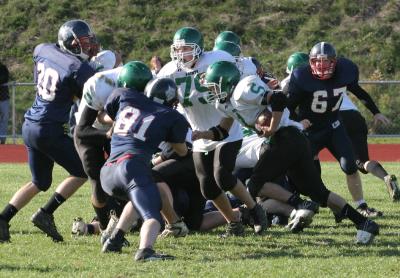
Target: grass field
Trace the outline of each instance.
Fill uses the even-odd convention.
[[[98,236],[74,238],[69,236],[73,218],[79,215],[89,220],[94,215],[90,204],[90,187],[87,183],[55,213],[56,223],[65,240],[63,243],[54,243],[30,223],[30,216],[52,195],[55,186],[47,192],[39,195],[18,214],[11,222],[11,244],[0,244],[0,277],[400,277],[400,224],[399,219],[400,203],[393,203],[389,200],[384,183],[370,175],[363,175],[365,198],[369,201],[369,205],[384,210],[384,217],[376,221],[381,225],[381,233],[372,246],[354,246],[355,229],[346,219],[342,224],[336,225],[329,210],[324,209],[315,217],[311,228],[298,235],[288,233],[285,228],[272,227],[263,237],[255,237],[250,232],[243,238],[220,239],[216,236],[221,230],[205,234],[191,234],[185,238],[162,240],[158,240],[154,249],[177,256],[177,260],[165,262],[135,263],[132,257],[137,245],[138,233],[130,234],[127,239],[134,245],[124,249],[122,254],[102,254]],[[25,164],[0,164],[0,210],[5,205],[15,191],[29,179],[29,170]],[[350,199],[345,183],[345,178],[335,163],[324,163],[323,168],[323,178],[329,188]],[[53,177],[55,185],[60,182],[66,173],[56,166]],[[385,167],[392,173],[400,174],[400,163],[385,163]]]

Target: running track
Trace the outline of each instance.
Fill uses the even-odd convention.
[[[400,144],[369,144],[369,150],[370,158],[376,160],[381,161],[385,161],[400,162]],[[0,145],[0,163],[23,163],[27,162],[27,153],[24,145],[14,145],[9,144],[5,145]],[[320,153],[320,157],[321,161],[334,161],[334,159],[329,152],[325,149]]]

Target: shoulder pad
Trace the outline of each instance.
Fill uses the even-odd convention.
[[[337,78],[338,82],[345,85],[350,84],[354,84],[352,83],[358,82],[359,76],[359,71],[357,65],[355,64],[350,60],[346,58],[338,58],[337,61],[335,72],[335,76],[333,77]]]

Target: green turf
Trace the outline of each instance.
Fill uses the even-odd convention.
[[[134,245],[124,249],[122,254],[100,254],[99,236],[74,238],[70,237],[71,224],[74,217],[81,216],[88,220],[94,215],[90,203],[90,187],[87,183],[55,213],[56,224],[66,240],[62,243],[54,243],[31,224],[30,217],[53,193],[54,188],[38,196],[19,213],[11,222],[11,230],[12,244],[0,244],[0,277],[168,277],[351,277],[398,277],[400,270],[400,230],[399,217],[400,203],[392,203],[389,199],[383,182],[369,175],[363,175],[365,197],[371,205],[384,211],[385,216],[377,221],[381,226],[381,234],[370,247],[353,245],[355,230],[348,220],[336,226],[330,212],[324,209],[316,216],[311,228],[298,235],[288,233],[285,228],[272,228],[262,237],[253,236],[249,230],[245,237],[221,240],[216,236],[222,229],[206,234],[191,234],[185,238],[158,240],[154,249],[177,256],[177,260],[166,262],[138,263],[133,262],[132,254],[137,246],[138,234],[129,234],[128,239]],[[25,164],[0,164],[0,210],[5,205],[15,191],[29,179],[29,170]],[[323,177],[329,188],[343,195],[346,199],[350,199],[345,183],[345,178],[335,163],[324,163],[323,168]],[[384,163],[389,172],[400,174],[400,163]],[[64,171],[56,166],[53,177],[56,185],[65,175]]]

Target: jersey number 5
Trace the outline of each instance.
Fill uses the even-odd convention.
[[[129,131],[133,125],[136,125],[135,129],[138,132],[133,133],[133,136],[139,140],[146,141],[145,134],[151,123],[154,120],[155,116],[151,115],[145,117],[139,122],[137,121],[140,115],[140,111],[133,107],[128,106],[120,113],[116,122],[114,129],[114,133],[123,136],[127,136]]]
[[[326,99],[328,96],[328,92],[325,90],[318,90],[320,91],[315,91],[313,94],[313,100],[311,106],[311,110],[316,113],[325,113],[327,110],[328,106],[328,102]],[[343,98],[343,94],[346,93],[346,87],[340,87],[342,88],[333,89],[333,95],[336,97],[340,95],[340,96],[337,102],[334,106],[331,111],[335,111],[335,110],[339,109],[340,106]]]

